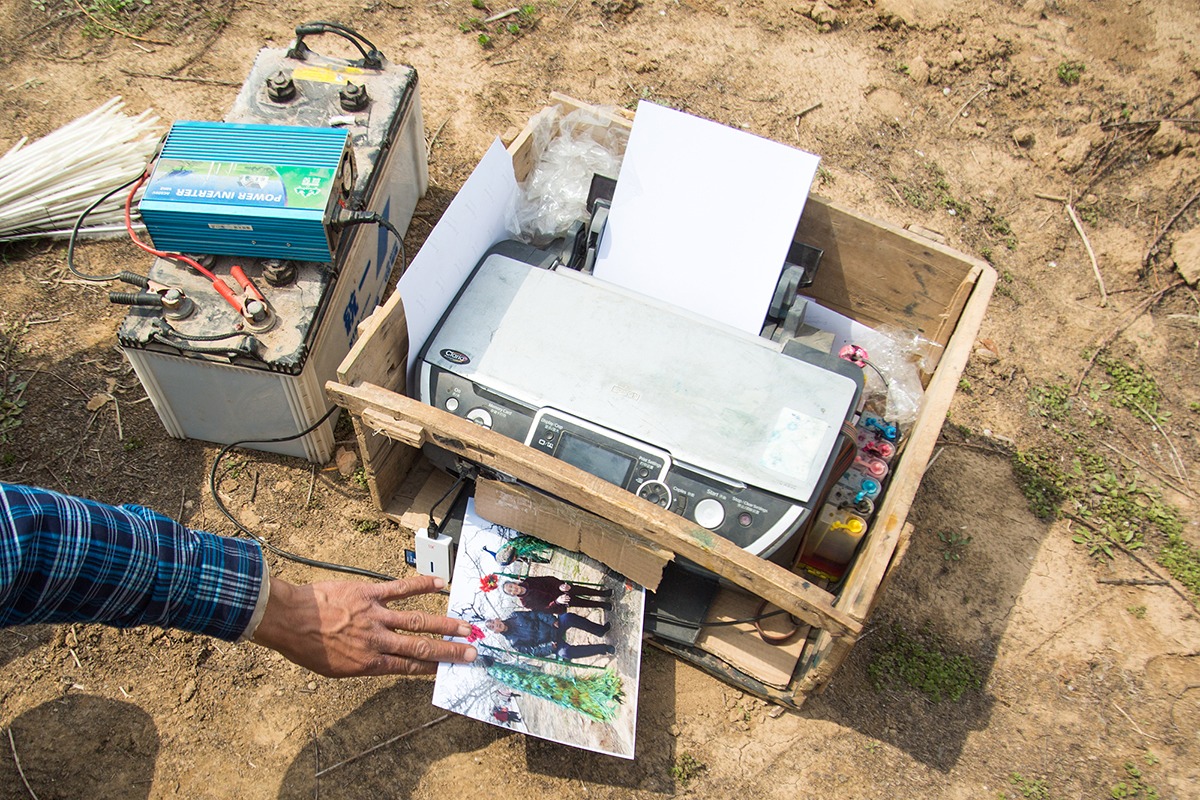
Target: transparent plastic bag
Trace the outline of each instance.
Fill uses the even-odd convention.
[[[518,239],[541,247],[567,233],[572,224],[587,217],[586,202],[593,175],[597,174],[616,179],[628,139],[628,130],[613,123],[611,119],[591,109],[577,109],[563,115],[561,106],[555,106],[540,113],[534,120],[533,145],[535,156],[534,165],[520,187],[516,205],[508,222],[508,228]]]
[[[882,343],[875,343],[867,354],[865,406],[905,430],[915,421],[924,392],[920,374],[932,372],[935,361],[934,357],[942,347],[914,331],[884,326],[876,329]]]

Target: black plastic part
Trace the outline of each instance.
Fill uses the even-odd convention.
[[[610,205],[614,195],[617,182],[615,179],[599,174],[593,174],[586,203],[586,207],[589,213],[594,213],[596,200],[600,199],[609,201]]]
[[[803,268],[803,277],[798,284],[798,288],[805,288],[810,286],[813,282],[823,254],[823,250],[801,242],[793,241],[789,247],[788,254],[784,266],[793,265]]]

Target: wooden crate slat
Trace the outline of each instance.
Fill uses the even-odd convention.
[[[363,410],[372,407],[425,428],[428,441],[472,462],[502,472],[606,518],[637,535],[665,547],[790,612],[807,622],[842,636],[857,636],[861,629],[860,622],[834,608],[832,596],[809,581],[777,565],[752,556],[728,540],[568,464],[490,430],[407,397],[367,384],[352,387],[330,382],[326,387],[336,401],[361,419]]]

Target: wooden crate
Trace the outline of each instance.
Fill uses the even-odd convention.
[[[530,490],[489,481],[479,487],[493,507],[532,519],[572,525],[583,552],[625,552],[640,566],[677,555],[689,559],[812,626],[787,685],[769,685],[702,650],[658,640],[652,642],[755,694],[793,709],[826,683],[846,658],[907,546],[913,528],[905,521],[979,329],[997,276],[988,264],[896,226],[862,216],[837,203],[811,195],[794,238],[825,251],[814,285],[803,292],[823,305],[871,327],[886,325],[914,331],[942,346],[929,362],[925,391],[916,421],[910,425],[873,521],[850,571],[832,594],[807,577],[751,555],[705,529],[550,456],[405,396],[405,364],[409,345],[401,298],[395,293],[362,324],[359,338],[327,388],[334,400],[352,414],[371,493],[378,507],[392,518],[414,527],[419,521],[407,515],[431,471],[418,450],[427,441],[537,488]],[[518,180],[523,180],[534,162],[529,126],[509,146]],[[630,126],[629,117],[618,111],[606,111],[607,124]],[[568,111],[583,105],[570,98],[553,94],[552,101]],[[629,576],[653,586],[653,577]]]

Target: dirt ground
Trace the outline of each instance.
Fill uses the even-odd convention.
[[[453,0],[423,3],[230,0],[8,0],[0,5],[0,147],[46,134],[116,95],[165,119],[221,119],[260,47],[286,45],[296,23],[329,18],[352,26],[419,74],[432,184],[407,237],[411,254],[496,135],[521,126],[555,91],[619,107],[649,98],[822,155],[817,192],[877,218],[941,231],[951,246],[993,262],[1001,278],[941,441],[911,512],[914,541],[844,669],[797,713],[782,713],[659,651],[644,653],[636,760],[595,756],[453,716],[316,777],[318,773],[438,717],[427,679],[323,680],[262,649],[151,629],[119,631],[86,625],[0,630],[0,798],[31,797],[694,797],[1183,798],[1200,796],[1200,630],[1193,591],[1163,576],[1164,534],[1147,527],[1142,549],[1092,555],[1087,523],[1032,514],[1011,467],[1014,453],[1041,453],[1069,474],[1081,451],[1103,458],[1122,479],[1159,492],[1180,514],[1184,545],[1200,546],[1195,507],[1200,302],[1190,286],[1200,269],[1200,205],[1187,206],[1200,187],[1200,17],[1194,0],[644,0],[540,1],[518,36],[493,28],[491,50],[459,25],[508,8]],[[215,446],[169,438],[115,343],[122,312],[99,288],[68,280],[63,243],[38,242],[2,250],[4,380],[27,381],[17,427],[0,446],[0,479],[155,507],[196,527],[231,533],[205,488]],[[282,457],[247,454],[229,492],[254,499],[252,521],[280,546],[397,573],[412,535],[379,516],[365,491],[336,470]],[[895,626],[929,633],[979,666],[980,688],[938,703],[901,684],[876,688],[870,674]],[[1103,392],[1111,363],[1131,365],[1156,382],[1156,415],[1111,406]],[[80,257],[99,268],[143,267],[145,258],[124,242],[85,244]],[[315,571],[280,561],[272,569],[293,581],[318,577]],[[115,399],[88,409],[98,392]]]

